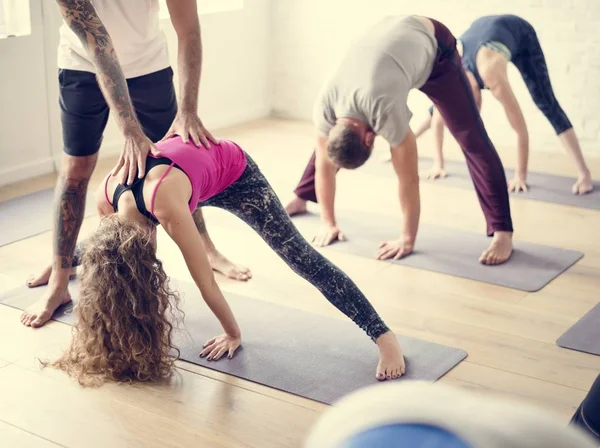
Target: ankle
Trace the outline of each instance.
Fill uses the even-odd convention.
[[[205,249],[207,257],[210,260],[208,261],[212,261],[217,258],[221,255],[216,249],[217,248],[213,248],[211,249],[207,248]]]
[[[513,232],[511,231],[495,231],[494,234],[494,239],[497,240],[512,240]]]
[[[54,268],[48,280],[48,285],[51,289],[56,290],[67,289],[73,268],[63,269],[58,269]]]
[[[388,330],[388,331],[379,336],[375,341],[375,342],[379,347],[381,349],[385,347],[390,345],[390,344],[395,338],[395,337],[394,333],[390,330]]]

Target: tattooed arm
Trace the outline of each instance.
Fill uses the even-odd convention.
[[[197,146],[204,145],[207,149],[209,145],[209,140],[216,144],[217,141],[204,127],[198,115],[198,101],[199,89],[202,67],[203,51],[201,37],[201,33],[196,0],[166,0],[171,20],[178,37],[178,65],[179,83],[180,105],[176,119],[164,138],[168,138],[174,135],[180,135],[185,143],[191,138]]]
[[[123,168],[123,183],[132,183],[135,177],[136,168],[139,168],[139,177],[143,177],[145,170],[145,163],[148,152],[154,149],[152,143],[144,134],[138,121],[130,98],[126,80],[117,57],[111,38],[101,20],[98,16],[90,0],[56,0],[65,22],[81,41],[96,68],[99,84],[104,96],[115,116],[118,124],[126,140],[125,146],[118,163],[113,170],[114,176]]]

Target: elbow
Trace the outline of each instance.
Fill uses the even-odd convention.
[[[179,45],[185,45],[192,42],[199,45],[201,44],[201,33],[198,25],[198,28],[194,27],[192,29],[188,29],[180,31],[177,34]]]
[[[401,192],[409,192],[419,188],[420,178],[418,172],[416,173],[412,173],[409,175],[403,176],[399,178],[399,186]]]
[[[512,127],[515,132],[520,141],[528,140],[528,129],[526,123],[522,122],[524,123],[514,124]]]
[[[443,129],[444,125],[444,121],[440,114],[435,114],[432,119],[431,123],[431,127],[436,130],[438,130]]]
[[[220,289],[215,277],[212,271],[210,276],[206,276],[206,278],[200,279],[198,280],[197,285],[203,297],[209,302],[211,298],[220,295]]]

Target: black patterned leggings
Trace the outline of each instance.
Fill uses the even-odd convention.
[[[310,245],[299,232],[292,222],[273,189],[250,156],[246,154],[247,166],[241,177],[224,191],[199,205],[199,207],[212,206],[227,210],[242,220],[260,235],[263,239],[283,260],[295,272],[314,286],[338,309],[347,316],[373,340],[389,330],[372,305],[349,277]]]
[[[540,44],[536,33],[532,26],[527,26],[527,42],[526,49],[519,51],[519,54],[514,56],[512,62],[518,69],[529,91],[534,102],[539,109],[546,117],[558,135],[573,127],[554,94],[550,79],[545,57]]]

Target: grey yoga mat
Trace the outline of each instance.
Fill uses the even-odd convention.
[[[234,358],[210,362],[199,357],[203,345],[208,339],[223,333],[220,324],[203,301],[195,285],[171,280],[171,286],[177,290],[183,298],[181,307],[185,314],[184,324],[186,331],[178,331],[175,344],[181,351],[181,359],[189,362],[297,395],[328,404],[359,388],[377,383],[374,376],[378,358],[376,346],[365,334],[349,320],[329,318],[295,309],[237,295],[226,293],[226,298],[234,313],[242,331],[242,345]],[[401,378],[436,381],[468,356],[465,351],[409,337],[399,336],[406,360],[406,374]],[[44,288],[30,289],[23,287],[0,295],[0,303],[22,310],[40,297]],[[55,314],[54,319],[72,325],[74,318],[72,305],[63,307]],[[75,300],[78,296],[77,284],[74,280],[70,291]]]
[[[388,262],[442,273],[530,292],[538,291],[584,256],[581,252],[533,244],[519,241],[515,243],[515,249],[509,261],[497,266],[484,266],[478,262],[479,255],[489,246],[491,240],[484,233],[478,234],[434,225],[420,224],[414,252],[404,259]],[[328,249],[352,254],[373,259],[381,241],[397,239],[399,230],[399,220],[374,214],[346,212],[338,215],[338,223],[345,236],[347,241],[333,243]],[[312,238],[319,227],[320,218],[312,213],[292,218],[306,238]]]
[[[594,182],[594,189],[591,193],[584,195],[575,195],[570,191],[575,181],[575,177],[571,178],[542,173],[530,172],[527,180],[529,188],[528,192],[514,193],[510,196],[531,200],[535,200],[590,209],[600,210],[600,182]],[[445,161],[445,170],[449,177],[443,179],[433,180],[421,179],[424,181],[464,189],[473,189],[474,187],[467,167],[466,162]],[[386,175],[393,176],[394,172],[391,163],[384,163],[374,158],[361,168],[365,173],[377,175]],[[419,158],[419,169],[424,172],[434,164],[432,158]],[[514,170],[506,169],[507,180],[513,178]]]
[[[54,189],[46,189],[24,196],[15,198],[4,202],[0,202],[0,247],[47,231],[51,230],[53,225],[54,201]],[[93,194],[89,193],[86,202],[86,210],[85,217],[90,216],[95,211]]]
[[[564,333],[556,342],[558,346],[569,349],[579,351],[596,355],[600,355],[600,303],[599,303],[586,314],[575,324]]]

